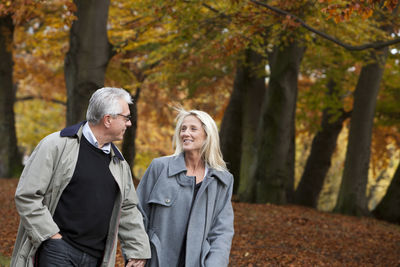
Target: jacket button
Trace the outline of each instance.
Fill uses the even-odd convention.
[[[166,198],[165,201],[166,204],[168,204],[172,201],[168,198]]]

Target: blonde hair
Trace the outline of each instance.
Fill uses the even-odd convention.
[[[173,146],[175,147],[175,151],[174,155],[178,155],[183,152],[183,148],[182,141],[180,138],[180,133],[183,121],[186,117],[192,115],[199,119],[206,134],[206,138],[200,152],[203,159],[211,168],[222,171],[227,171],[226,163],[223,159],[222,154],[220,148],[220,144],[218,130],[217,126],[215,122],[210,115],[203,111],[197,110],[193,110],[187,111],[182,108],[176,108],[178,114],[175,120],[176,122],[175,132],[173,138]]]

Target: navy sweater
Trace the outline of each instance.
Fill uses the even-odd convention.
[[[53,217],[56,223],[59,227],[64,240],[78,249],[95,257],[101,258],[104,252],[108,229],[113,207],[118,190],[118,186],[109,169],[111,157],[99,149],[90,144],[86,138],[82,134],[77,164],[75,168],[73,176],[70,182],[63,192]]]

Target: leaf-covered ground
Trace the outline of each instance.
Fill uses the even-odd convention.
[[[360,218],[320,212],[312,209],[296,206],[284,206],[238,203],[234,203],[235,217],[235,234],[231,251],[230,266],[375,266],[400,266],[400,226],[369,218]],[[14,205],[13,197],[18,179],[0,179],[0,255],[10,258],[19,221]],[[118,266],[122,266],[120,254],[118,257],[119,261]]]

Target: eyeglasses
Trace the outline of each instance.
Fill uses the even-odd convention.
[[[130,121],[132,117],[131,115],[116,114],[114,115],[119,116],[120,116],[124,117],[126,122]]]

